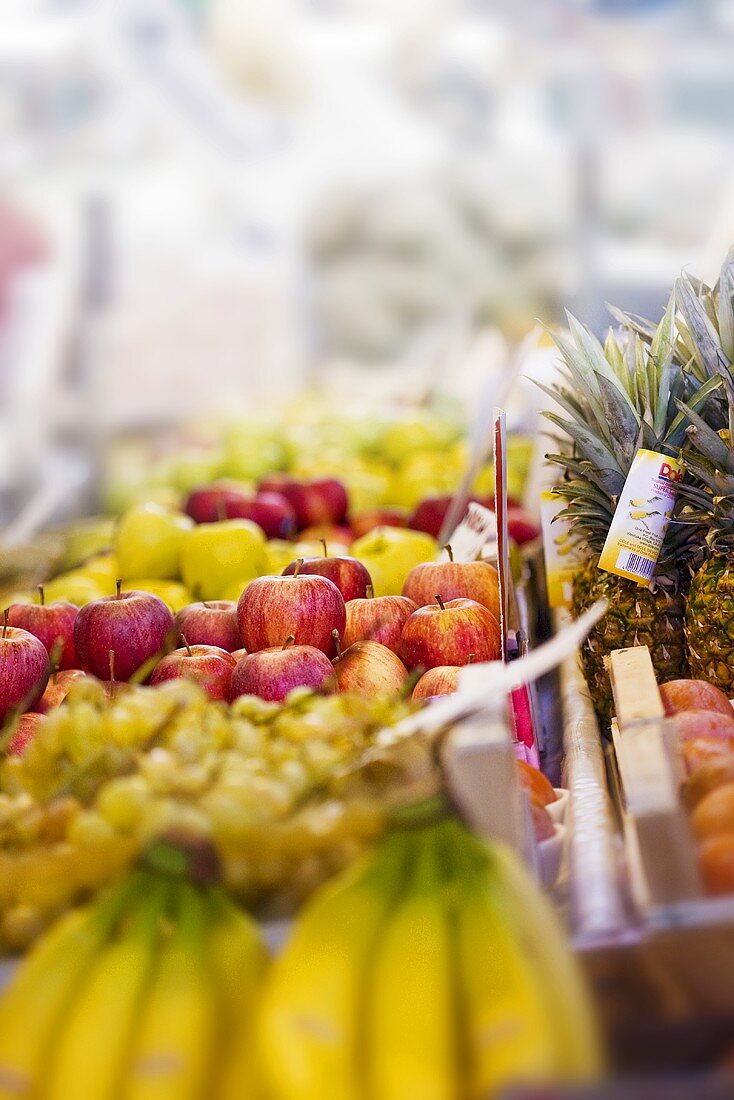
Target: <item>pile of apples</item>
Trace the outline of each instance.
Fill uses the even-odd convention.
[[[698,846],[699,862],[705,887],[711,894],[729,894],[734,892],[734,710],[726,696],[719,688],[702,680],[683,680],[670,681],[659,688],[666,715],[674,719],[685,776],[682,795],[690,812],[691,827]]]
[[[194,600],[174,614],[160,597],[149,591],[123,589],[119,580],[115,594],[90,601],[80,608],[68,601],[45,602],[42,588],[39,603],[15,603],[8,609],[0,640],[0,724],[14,710],[27,712],[15,730],[9,751],[21,751],[35,730],[38,717],[61,702],[78,678],[90,674],[105,682],[111,694],[117,684],[133,679],[156,684],[171,678],[192,678],[212,699],[231,700],[246,693],[281,702],[296,687],[374,695],[406,692],[414,682],[413,699],[422,700],[455,691],[461,666],[500,657],[498,574],[489,562],[419,561],[407,574],[401,594],[374,595],[374,579],[363,561],[345,554],[324,554],[289,562],[280,575],[263,575],[245,584],[237,600]],[[202,523],[195,532],[224,526]]]

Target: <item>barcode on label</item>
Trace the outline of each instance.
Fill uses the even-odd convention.
[[[639,554],[626,551],[622,551],[618,556],[616,564],[617,568],[644,578],[649,579],[652,577],[655,569],[656,561]]]

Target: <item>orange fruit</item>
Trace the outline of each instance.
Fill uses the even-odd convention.
[[[545,807],[556,800],[556,794],[552,785],[545,775],[538,769],[524,761],[516,760],[519,773],[520,786],[527,791],[532,801],[541,807]]]
[[[712,790],[698,803],[691,816],[691,823],[694,833],[699,840],[729,832],[734,832],[734,782],[729,782]]]
[[[711,837],[703,841],[699,847],[699,859],[701,871],[705,887],[712,894],[721,895],[734,893],[734,832],[725,832],[719,835]]]
[[[734,710],[724,692],[714,685],[702,680],[694,679],[677,679],[661,685],[659,690],[667,716],[681,712],[693,710],[703,710],[717,712],[729,717],[734,717]]]
[[[692,809],[709,793],[719,787],[729,783],[734,783],[734,753],[730,752],[717,755],[710,759],[706,760],[693,770],[683,785],[683,797],[688,807]]]
[[[680,748],[686,772],[690,774],[708,762],[724,759],[734,756],[734,740],[718,737],[703,736],[689,738],[680,742]]]

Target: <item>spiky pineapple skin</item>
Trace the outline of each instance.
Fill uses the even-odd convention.
[[[603,660],[614,650],[639,645],[648,645],[659,682],[685,677],[689,674],[684,623],[686,606],[684,580],[674,571],[657,576],[655,590],[639,586],[635,582],[598,569],[597,559],[590,559],[582,564],[573,576],[572,611],[575,617],[598,599],[605,598],[610,606],[607,613],[592,631],[582,649],[582,661],[591,697],[603,732],[608,733],[613,711],[613,702],[609,675]]]
[[[734,549],[714,552],[706,559],[692,578],[687,604],[686,629],[691,675],[715,684],[731,698],[734,694]]]

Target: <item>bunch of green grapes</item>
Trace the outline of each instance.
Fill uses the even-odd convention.
[[[411,705],[398,699],[368,699],[347,694],[321,696],[299,688],[283,706],[244,696],[230,706],[210,701],[194,683],[172,680],[155,688],[123,688],[110,700],[100,684],[76,684],[64,704],[49,715],[22,757],[8,757],[0,767],[0,946],[25,947],[54,915],[119,872],[156,836],[179,830],[213,839],[222,861],[225,883],[246,903],[286,912],[322,880],[345,865],[383,832],[391,804],[436,784],[430,749],[404,746],[375,755],[376,733],[410,713]]]

